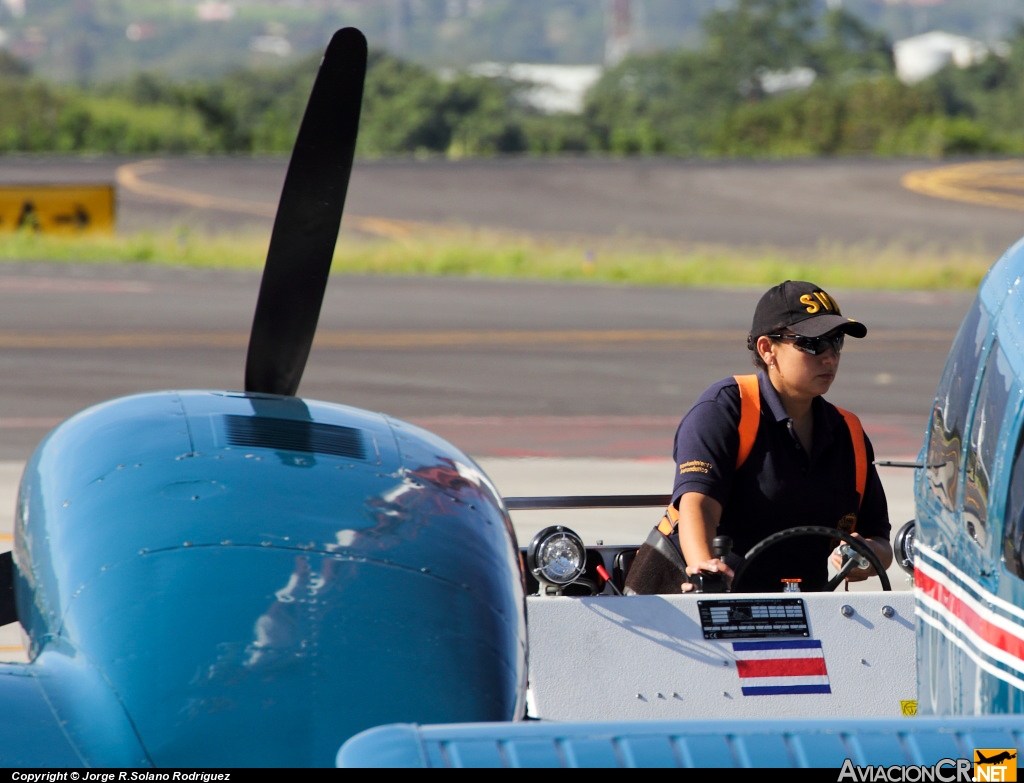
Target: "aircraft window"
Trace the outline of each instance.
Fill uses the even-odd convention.
[[[964,523],[969,534],[980,543],[984,543],[987,520],[987,505],[989,494],[989,486],[1003,418],[1009,396],[1012,371],[999,344],[994,342],[987,360],[970,431],[970,442],[966,460],[966,472],[964,488]]]
[[[1007,502],[1004,521],[1005,529],[1003,543],[1003,555],[1007,570],[1020,578],[1024,578],[1024,526],[1024,464],[1024,426],[1017,437],[1017,439],[1010,482],[1007,495]]]
[[[951,512],[956,506],[956,489],[959,472],[962,441],[980,354],[988,329],[989,320],[977,298],[962,325],[951,350],[943,376],[943,382],[938,391],[930,425],[927,459],[929,486],[940,502]]]

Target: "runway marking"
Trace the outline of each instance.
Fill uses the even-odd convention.
[[[227,197],[215,196],[187,189],[158,184],[148,181],[143,177],[166,170],[165,162],[157,159],[151,159],[129,164],[124,164],[116,169],[115,178],[119,186],[134,193],[167,202],[176,203],[200,209],[211,209],[271,218],[276,215],[277,205]],[[388,238],[399,238],[408,236],[429,224],[378,217],[346,214],[343,219],[345,226],[367,233]]]
[[[901,183],[906,189],[932,197],[990,206],[1024,210],[1024,160],[1008,160],[959,164],[911,172],[901,177]],[[276,215],[277,206],[273,204],[211,195],[187,189],[150,182],[144,177],[166,170],[165,162],[156,158],[119,166],[114,174],[119,187],[139,195],[201,209],[211,209],[271,218]],[[433,225],[428,223],[369,216],[346,214],[344,220],[345,226],[374,235],[389,238],[407,237]]]
[[[44,428],[48,429],[54,427],[62,421],[62,418],[50,417],[8,417],[4,418],[0,418],[0,429],[25,429]]]
[[[0,277],[0,291],[33,292],[108,293],[151,293],[154,289],[151,284],[139,281],[121,280],[101,280],[68,278],[8,276],[4,275]]]
[[[151,159],[123,165],[116,169],[115,178],[119,186],[137,194],[203,209],[211,208],[263,217],[275,217],[276,205],[231,198],[211,196],[194,191],[148,182],[141,177],[162,171],[166,168],[162,161]]]
[[[1008,160],[1004,161],[987,161],[959,164],[907,173],[901,180],[902,185],[909,190],[932,197],[981,205],[1020,210],[1024,210],[1024,160]]]
[[[677,329],[576,330],[448,330],[426,331],[321,331],[316,335],[314,346],[320,349],[344,350],[351,349],[387,350],[467,347],[478,346],[527,346],[686,343],[689,350],[701,350],[703,345],[718,350],[724,345],[742,345],[746,334],[737,331]],[[42,332],[0,331],[0,349],[160,349],[190,347],[227,348],[245,347],[249,338],[248,332],[99,332],[57,330]],[[952,330],[921,330],[907,329],[873,333],[871,342],[850,347],[858,352],[892,350],[893,344],[913,344],[915,348],[947,350],[956,332]]]
[[[0,349],[107,349],[114,348],[137,349],[151,349],[185,347],[225,347],[236,348],[247,345],[248,333],[222,332],[200,332],[192,333],[170,332],[94,332],[77,331],[25,332],[12,331],[0,334]]]

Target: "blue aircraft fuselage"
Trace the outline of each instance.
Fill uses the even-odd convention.
[[[922,715],[980,715],[996,713],[1024,713],[1024,461],[1021,454],[1024,441],[1024,240],[1011,247],[987,274],[952,346],[939,386],[915,483],[917,514],[915,576],[917,607],[918,702]]]

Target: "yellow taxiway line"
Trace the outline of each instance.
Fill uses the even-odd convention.
[[[575,330],[448,330],[426,331],[338,331],[324,330],[317,333],[314,344],[317,348],[341,350],[388,350],[498,346],[600,345],[654,343],[716,344],[716,349],[724,344],[741,345],[746,335],[737,331],[679,329],[649,329]],[[242,332],[165,332],[45,331],[21,332],[15,330],[0,332],[0,349],[41,349],[64,350],[95,349],[162,349],[192,347],[238,348],[247,345],[249,334]],[[889,350],[893,342],[936,343],[946,350],[953,334],[950,330],[906,329],[876,332],[873,336],[877,342],[887,344]]]
[[[927,196],[987,206],[1024,210],[1024,160],[1005,160],[1001,161],[986,161],[958,164],[907,173],[900,182],[907,189]]]
[[[982,205],[1024,210],[1024,160],[972,162],[910,172],[901,178],[902,186],[914,192],[933,197]],[[116,181],[120,187],[139,195],[201,209],[214,209],[271,218],[276,214],[276,205],[227,197],[216,196],[195,191],[151,182],[145,177],[165,170],[165,163],[156,158],[119,166],[115,173]],[[368,234],[395,239],[409,236],[429,227],[428,223],[346,214],[345,225]]]
[[[119,166],[115,173],[116,182],[121,188],[137,194],[167,202],[176,203],[200,209],[213,209],[262,217],[275,217],[277,205],[234,198],[215,196],[194,191],[150,182],[144,177],[165,170],[165,164],[157,158]],[[345,214],[345,225],[365,233],[391,238],[407,237],[427,224],[376,217],[369,217]]]

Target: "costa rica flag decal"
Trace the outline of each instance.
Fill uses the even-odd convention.
[[[831,692],[827,671],[820,640],[803,639],[797,640],[732,642],[743,696],[761,696],[799,694],[827,694]]]

